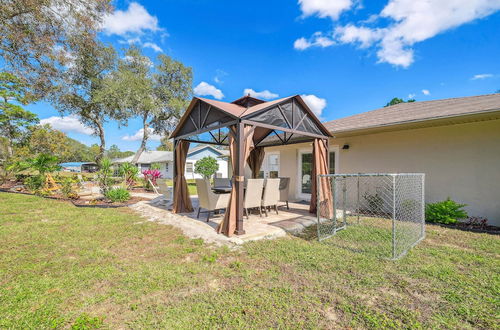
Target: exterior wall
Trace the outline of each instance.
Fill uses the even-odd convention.
[[[162,173],[162,178],[171,179],[173,178],[173,162],[170,161],[166,162],[155,163],[160,165],[160,169],[158,170]],[[143,177],[142,172],[142,171],[146,169],[149,164],[137,164],[137,168],[138,167],[140,172],[139,176]]]
[[[426,202],[440,201],[450,197],[458,202],[468,204],[466,209],[470,215],[486,217],[491,224],[500,225],[500,119],[462,124],[399,131],[332,139],[329,145],[340,147],[340,152],[336,166],[337,173],[390,172],[388,173],[418,172],[426,174],[425,191]],[[291,177],[291,197],[298,199],[298,149],[303,148],[310,148],[310,143],[280,147],[268,148],[280,150],[281,160],[281,176]],[[345,143],[351,147],[347,150],[341,149]]]
[[[280,159],[280,177],[290,177],[289,190],[289,196],[290,200],[300,200],[303,198],[299,194],[299,181],[298,164],[299,150],[304,148],[312,150],[310,142],[305,144],[300,144],[277,147],[273,147],[265,148],[266,153],[279,151]]]
[[[162,175],[162,178],[171,179],[173,178],[173,162],[169,161],[167,162],[160,163],[160,169],[159,169]]]

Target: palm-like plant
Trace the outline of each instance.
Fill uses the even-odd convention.
[[[105,195],[110,188],[112,183],[111,178],[113,173],[112,164],[109,158],[104,158],[100,161],[99,165],[100,169],[97,173],[97,179],[102,193]]]
[[[123,178],[126,185],[128,189],[134,185],[137,180],[139,169],[131,163],[122,163],[120,167],[120,174]]]
[[[37,171],[40,175],[45,176],[49,173],[62,169],[58,164],[58,157],[42,153],[36,157],[31,159],[26,160],[25,165],[29,169]]]
[[[58,188],[50,173],[62,169],[58,164],[58,157],[51,155],[42,153],[34,158],[26,159],[28,160],[18,162],[13,165],[13,168],[17,171],[32,170],[38,172],[38,175],[45,181],[44,188],[49,191],[51,184],[54,188]]]

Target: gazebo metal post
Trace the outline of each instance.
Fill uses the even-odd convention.
[[[176,186],[175,188],[176,176],[176,150],[179,139],[174,138],[173,147],[173,172],[172,195],[172,199],[175,198],[175,194]]]
[[[244,123],[240,121],[237,123],[236,142],[236,159],[232,161],[236,161],[235,172],[233,175],[235,179],[234,183],[236,188],[236,207],[237,205],[236,214],[237,215],[236,232],[235,230],[236,235],[242,235],[246,233],[243,227],[243,222],[244,182],[243,175],[244,177],[244,168],[245,164],[244,159]]]

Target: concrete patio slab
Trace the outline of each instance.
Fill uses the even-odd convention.
[[[257,214],[250,214],[249,219],[245,217],[244,222],[245,234],[231,237],[226,237],[225,235],[217,234],[216,229],[218,225],[223,219],[223,213],[219,214],[211,215],[209,222],[206,222],[206,213],[201,213],[199,220],[196,216],[197,214],[198,202],[197,196],[192,196],[192,201],[195,211],[191,213],[179,214],[175,214],[171,213],[165,200],[161,196],[149,201],[142,201],[130,206],[131,208],[150,221],[171,225],[180,229],[187,236],[191,238],[202,238],[205,242],[217,245],[223,245],[236,246],[251,241],[265,239],[272,239],[286,236],[288,232],[295,234],[316,222],[316,217],[308,212],[308,205],[301,203],[289,203],[290,209],[286,209],[286,207],[280,207],[277,215],[274,210],[268,211],[268,217],[263,216],[261,217]]]

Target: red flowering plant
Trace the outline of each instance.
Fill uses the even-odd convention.
[[[145,179],[151,181],[151,183],[155,186],[157,186],[157,179],[161,178],[162,176],[161,172],[159,170],[155,169],[149,169],[142,171],[142,175],[143,174]]]

